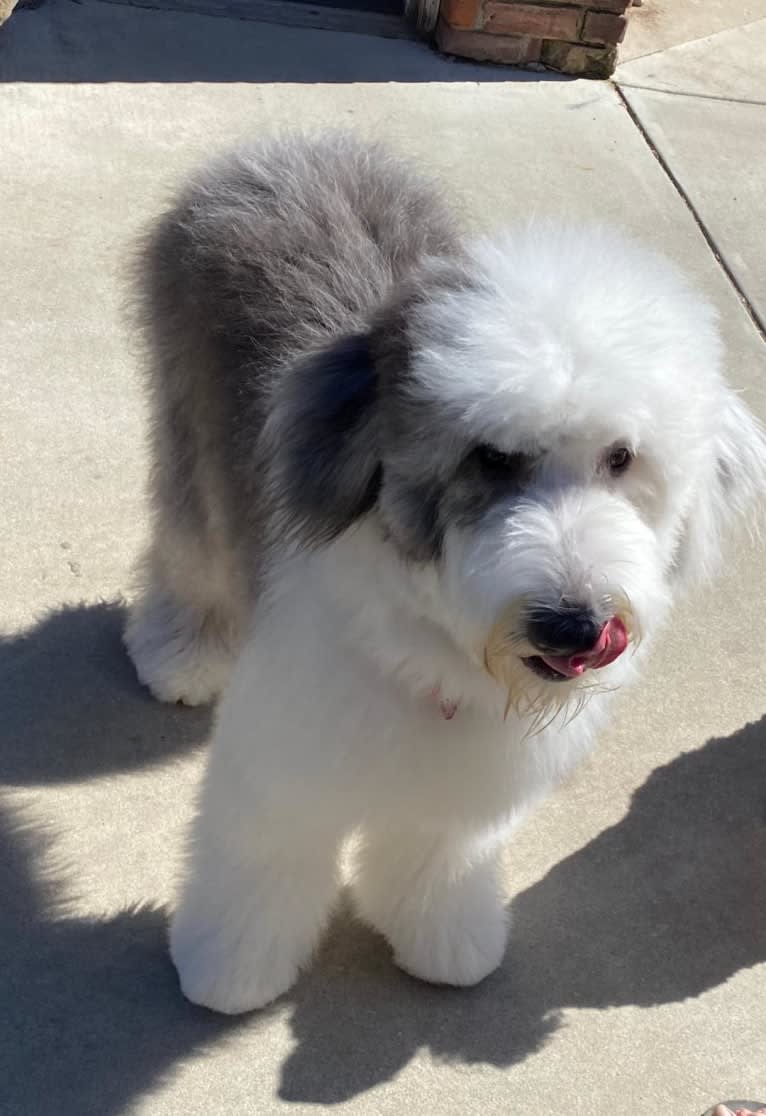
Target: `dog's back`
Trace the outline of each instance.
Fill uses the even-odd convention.
[[[271,140],[223,158],[193,178],[147,236],[135,261],[135,287],[139,323],[146,339],[152,422],[152,498],[155,524],[154,541],[142,567],[146,585],[167,585],[169,602],[185,597],[226,644],[237,641],[230,628],[257,583],[264,510],[258,443],[272,388],[281,371],[334,337],[359,331],[383,302],[392,284],[424,257],[455,252],[458,239],[454,223],[434,186],[385,150],[343,135]],[[140,607],[127,631],[129,647],[136,632],[145,628]],[[231,599],[230,616],[219,616],[221,600]],[[146,607],[163,611],[152,593]],[[211,616],[207,597],[219,602]]]

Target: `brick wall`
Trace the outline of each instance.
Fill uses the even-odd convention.
[[[632,0],[537,0],[531,3],[524,0],[442,0],[436,35],[437,44],[443,52],[473,59],[503,63],[544,65],[566,73],[589,77],[608,77],[614,69],[618,44],[624,35],[627,9]]]

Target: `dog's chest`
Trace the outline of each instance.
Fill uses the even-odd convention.
[[[371,735],[359,743],[364,762],[369,801],[384,811],[426,823],[447,824],[475,829],[504,823],[524,813],[564,776],[588,747],[591,735],[584,723],[575,733],[571,726],[562,732],[548,732],[524,740],[517,725],[489,720],[476,711],[459,705],[449,719],[445,717],[439,702],[431,696],[398,715],[391,710],[380,712],[390,723],[380,726],[376,745]]]

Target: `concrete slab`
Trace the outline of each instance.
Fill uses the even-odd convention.
[[[763,346],[693,220],[610,86],[581,82],[293,84],[241,81],[249,57],[268,61],[270,32],[261,27],[100,6],[52,3],[33,13],[18,11],[5,29],[5,64],[21,80],[0,88],[0,303],[3,382],[0,563],[0,779],[1,957],[0,1110],[16,1115],[155,1116],[313,1112],[320,1103],[348,1113],[498,1114],[552,1110],[609,1116],[626,1105],[694,1115],[722,1096],[766,1096],[764,827],[761,822],[766,745],[760,642],[743,638],[766,605],[761,559],[739,549],[717,590],[679,612],[642,687],[622,700],[620,718],[591,763],[529,823],[510,850],[508,885],[515,930],[507,961],[498,974],[473,992],[436,991],[398,974],[382,942],[339,912],[315,967],[292,994],[266,1013],[231,1022],[184,1004],[165,953],[164,914],[209,732],[209,714],[158,706],[136,685],[119,643],[121,604],[147,523],[142,499],[144,419],[132,342],[121,317],[121,270],[133,237],[180,174],[220,145],[252,132],[340,123],[387,139],[446,177],[473,228],[548,212],[614,219],[669,251],[713,298],[722,314],[732,376],[764,417]],[[404,56],[366,41],[353,71],[390,76]],[[318,40],[279,29],[274,43],[287,59]],[[321,49],[339,60],[347,47],[327,42]]]
[[[668,165],[762,323],[766,323],[766,272],[763,265],[766,240],[766,65],[753,65],[755,59],[766,59],[766,18],[757,22],[618,67],[616,79],[651,140]]]
[[[710,36],[731,28],[743,26],[766,17],[766,0],[684,0],[683,4],[675,0],[645,0],[642,6],[631,10],[625,39],[620,48],[620,60],[626,61]]]
[[[642,58],[625,62],[617,68],[616,79],[621,85],[643,87],[672,93],[766,104],[766,18]]]
[[[766,250],[766,125],[763,106],[706,100],[702,109],[698,99],[627,88],[623,91],[657,149],[668,164],[759,319],[762,328],[766,330],[766,270],[763,263]]]

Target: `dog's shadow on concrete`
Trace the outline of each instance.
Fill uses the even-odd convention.
[[[209,737],[211,709],[174,707],[159,703],[139,684],[121,641],[126,612],[119,602],[105,603],[67,607],[46,615],[28,632],[0,639],[0,784],[25,786],[76,781],[162,763],[203,743]]]
[[[539,1049],[556,1032],[567,1009],[660,1004],[697,995],[766,958],[766,882],[766,718],[657,769],[635,794],[627,815],[514,899],[512,944],[502,969],[472,991],[437,989],[413,981],[394,968],[385,942],[350,918],[347,906],[340,910],[313,967],[275,1012],[289,1011],[296,1044],[282,1068],[280,1096],[285,1102],[341,1103],[395,1076],[422,1047],[454,1063],[509,1066]],[[5,1109],[16,1116],[51,1111],[110,1116],[156,1086],[187,1057],[214,1048],[241,1027],[253,1031],[269,1025],[270,1011],[230,1020],[191,1006],[182,999],[166,950],[164,910],[147,905],[107,919],[71,917],[62,906],[55,877],[42,872],[47,836],[12,809],[0,823],[0,977],[5,1007],[0,1016],[0,1064]],[[209,735],[210,713],[158,705],[140,690],[120,645],[122,610],[114,604],[62,610],[20,637],[0,641],[0,780],[23,787],[80,781],[166,762],[200,745]]]
[[[43,870],[42,863],[55,864],[56,835],[25,819],[24,812],[5,798],[0,816],[0,995],[4,1007],[0,1015],[0,1110],[19,1116],[53,1113],[102,1116],[123,1111],[132,1098],[152,1088],[185,1057],[221,1039],[242,1022],[219,1017],[184,1002],[167,955],[165,911],[147,904],[106,919],[73,917],[59,894],[67,871]],[[211,710],[178,709],[154,702],[138,683],[120,642],[125,610],[117,603],[65,608],[45,616],[30,632],[0,639],[0,783],[9,788],[81,782],[167,762],[201,745],[209,735]]]

